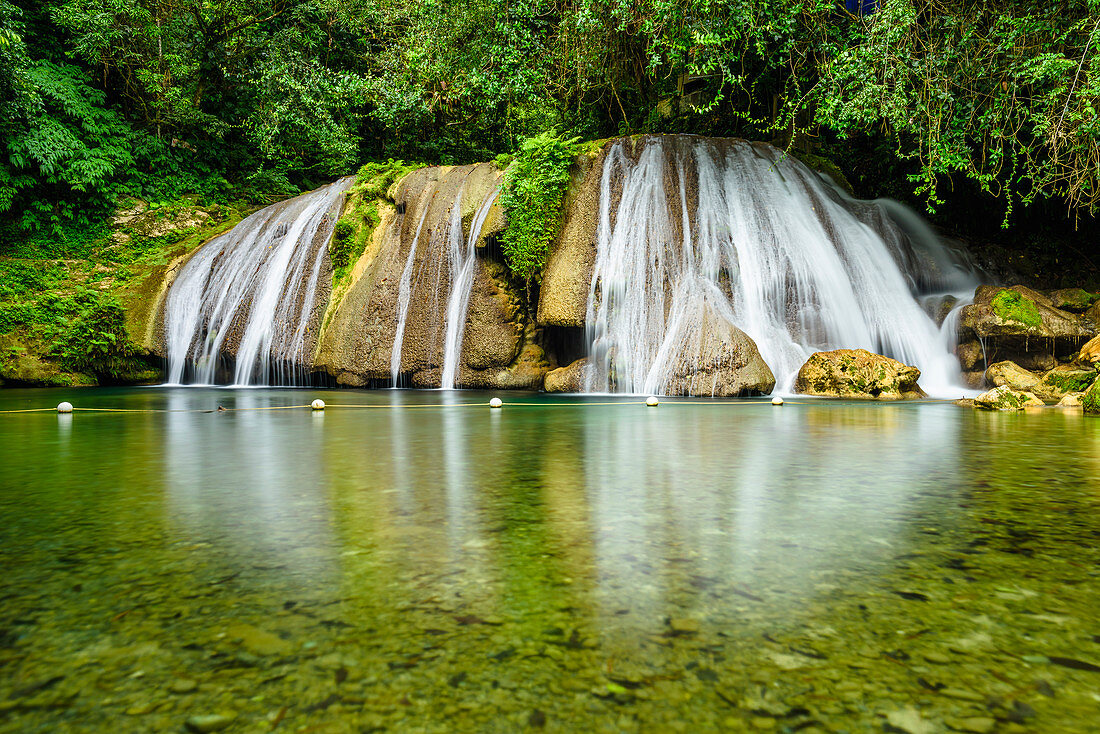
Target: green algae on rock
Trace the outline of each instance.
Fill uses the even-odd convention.
[[[994,314],[1003,321],[1013,321],[1035,328],[1041,327],[1042,321],[1039,311],[1034,302],[1025,296],[1015,291],[1003,289],[990,302]]]
[[[875,354],[863,349],[842,349],[825,352],[818,352],[811,356],[799,371],[795,383],[795,391],[803,394],[852,399],[881,400],[901,400],[922,398],[924,394],[917,384],[921,370],[885,356]]]
[[[988,410],[1011,411],[1022,410],[1029,407],[1041,407],[1046,404],[1034,395],[1028,392],[1017,391],[1005,386],[999,386],[974,398],[974,407]]]

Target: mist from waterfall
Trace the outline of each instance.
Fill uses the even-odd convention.
[[[354,177],[347,177],[332,184],[253,213],[227,233],[208,242],[185,263],[168,292],[164,316],[169,384],[212,384],[231,375],[236,385],[299,384],[310,368],[320,322],[329,284],[322,281],[327,245]]]
[[[973,291],[977,278],[913,215],[894,203],[857,201],[844,196],[798,161],[769,146],[682,136],[668,136],[640,141],[632,151],[630,141],[618,141],[606,152],[602,172],[596,261],[590,283],[586,322],[590,361],[586,388],[596,392],[663,393],[672,367],[668,355],[679,354],[699,325],[686,317],[710,307],[752,337],[777,380],[776,392],[790,393],[799,368],[813,352],[842,348],[864,348],[921,368],[921,386],[931,395],[958,395],[962,384],[958,364],[934,320],[917,303],[918,294]]]

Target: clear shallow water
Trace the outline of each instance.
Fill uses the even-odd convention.
[[[234,714],[231,731],[491,731],[948,731],[1090,732],[1100,713],[1100,602],[1100,420],[1054,409],[1020,414],[980,413],[946,404],[735,403],[574,406],[586,398],[515,395],[509,399],[543,406],[298,410],[150,413],[0,414],[0,731],[179,731],[188,716]],[[485,393],[166,389],[0,391],[0,411],[56,405],[168,409],[256,408],[302,404],[319,395],[330,403],[375,405],[486,402]]]

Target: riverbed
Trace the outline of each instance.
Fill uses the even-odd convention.
[[[171,731],[208,726],[231,732],[471,731],[1095,732],[1100,706],[1100,418],[1052,408],[1020,413],[979,412],[940,402],[864,404],[819,400],[674,401],[650,409],[636,399],[499,393],[505,408],[491,411],[486,393],[439,391],[336,391],[289,389],[123,388],[0,391],[0,410],[40,409],[68,399],[76,406],[129,412],[0,413],[0,732]],[[300,408],[316,397],[330,404],[324,412]]]

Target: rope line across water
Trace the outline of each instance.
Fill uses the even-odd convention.
[[[85,407],[72,407],[73,412],[134,413],[210,413],[312,409],[310,404],[280,406],[184,409]],[[391,410],[410,409],[489,407],[487,402],[466,403],[392,404],[388,405],[366,404],[326,404],[325,408],[364,409],[387,409]],[[505,402],[502,407],[520,408],[527,407],[645,406],[645,401],[625,401],[530,402]],[[769,402],[761,400],[746,401],[682,400],[671,399],[666,402],[660,402],[661,406],[700,405],[736,407],[753,406],[775,407]],[[0,414],[18,414],[48,412],[56,412],[56,407],[0,410]],[[931,399],[929,400],[895,401],[879,403],[885,405],[942,403],[955,401],[955,399]],[[782,405],[822,405],[824,401],[787,401]]]

